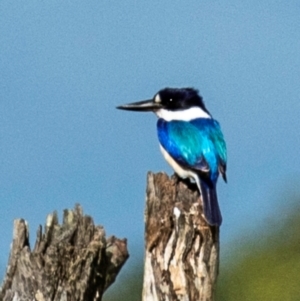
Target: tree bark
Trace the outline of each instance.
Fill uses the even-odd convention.
[[[198,300],[213,301],[214,293],[218,272],[219,260],[219,228],[209,226],[203,217],[202,204],[196,186],[179,180],[175,175],[170,179],[165,173],[154,174],[149,172],[148,177],[145,219],[145,234],[146,246],[143,291],[143,301],[159,301],[164,300],[175,301],[193,301]]]
[[[13,239],[6,275],[0,293],[0,301],[30,301],[34,300],[41,301],[70,301],[89,300],[100,301],[104,292],[114,281],[122,266],[128,258],[127,245],[126,239],[121,240],[114,237],[106,238],[103,226],[95,226],[91,217],[83,215],[82,209],[77,205],[74,210],[65,210],[62,225],[58,223],[57,213],[49,214],[47,218],[44,232],[43,234],[41,225],[38,230],[34,249],[30,251],[29,240],[29,232],[27,222],[22,219],[15,220]]]

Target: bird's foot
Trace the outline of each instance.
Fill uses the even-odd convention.
[[[176,185],[181,181],[183,180],[175,173],[174,173],[171,178],[174,179]]]
[[[181,182],[182,183],[186,186],[191,190],[194,191],[198,190],[197,186],[195,182],[191,182],[191,179],[189,178],[183,178],[179,177],[175,172],[172,176],[172,180],[173,178],[176,186],[177,185]]]

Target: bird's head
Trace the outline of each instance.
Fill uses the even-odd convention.
[[[127,104],[116,107],[119,109],[125,110],[145,112],[150,111],[154,112],[159,118],[162,118],[168,121],[175,120],[183,120],[188,121],[197,118],[212,118],[205,106],[202,98],[199,94],[198,91],[192,88],[165,88],[156,93],[152,99]]]

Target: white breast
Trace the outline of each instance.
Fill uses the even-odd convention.
[[[170,155],[160,144],[160,149],[165,159],[178,175],[179,177],[184,178],[190,178],[195,179],[196,175],[196,174],[189,170],[182,168]]]
[[[199,183],[200,180],[196,173],[195,173],[190,170],[182,168],[170,155],[159,143],[160,149],[165,159],[170,165],[178,176],[184,179],[186,178],[190,178],[191,179],[195,182],[197,186],[199,191],[201,191],[200,182]]]
[[[164,109],[160,109],[155,112],[158,117],[163,119],[167,121],[177,120],[188,121],[199,118],[211,118],[211,116],[199,107],[194,107],[184,110],[176,111],[172,111]]]

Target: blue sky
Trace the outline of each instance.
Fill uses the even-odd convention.
[[[154,1],[148,2],[122,1],[0,1],[0,200],[2,217],[0,221],[0,266],[6,266],[12,234],[13,219],[23,217],[29,222],[32,242],[38,225],[45,222],[46,215],[54,210],[61,212],[79,202],[87,213],[110,234],[128,238],[132,257],[127,266],[134,266],[134,259],[143,255],[143,219],[147,170],[172,172],[159,152],[155,129],[156,117],[152,114],[142,114],[122,112],[115,109],[115,105],[149,98],[162,88],[191,86],[199,89],[211,113],[221,123],[228,147],[228,185],[219,180],[218,190],[223,219],[221,233],[223,250],[234,239],[255,231],[289,203],[281,196],[299,194],[300,141],[299,137],[300,91],[300,6],[298,1],[187,1]]]

